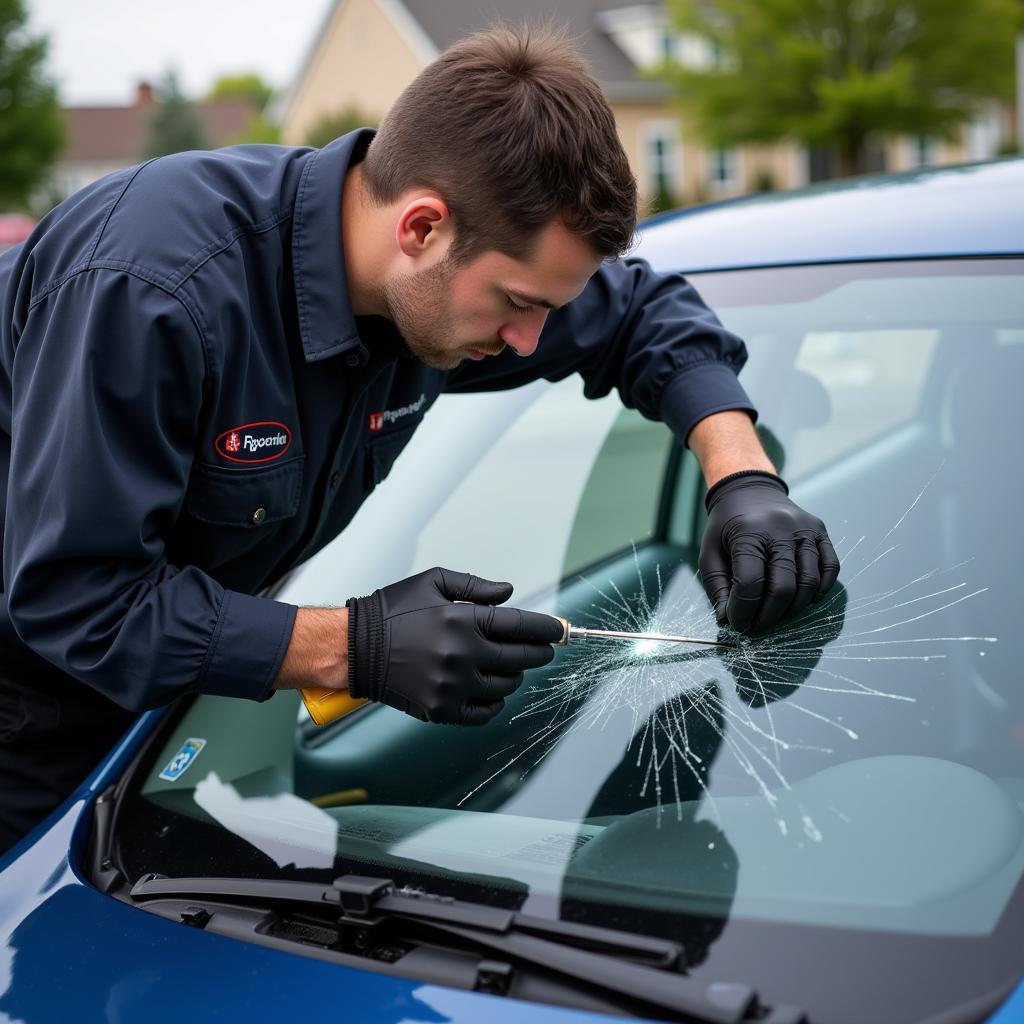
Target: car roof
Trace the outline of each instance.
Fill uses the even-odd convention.
[[[665,214],[644,222],[635,254],[649,260],[656,268],[688,271],[862,260],[1024,254],[1024,158],[1010,158],[989,162],[829,182],[794,191],[761,194]]]

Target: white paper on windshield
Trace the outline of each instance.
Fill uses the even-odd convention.
[[[211,772],[194,788],[195,803],[226,829],[255,846],[282,867],[293,863],[296,868],[331,868],[334,863],[336,846],[337,824],[331,816],[311,803],[290,793],[264,797],[242,797],[232,785],[222,782],[216,772]]]

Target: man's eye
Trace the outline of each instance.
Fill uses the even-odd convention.
[[[525,313],[532,312],[534,307],[530,305],[520,305],[513,301],[510,297],[506,295],[506,302],[512,309],[518,312]]]

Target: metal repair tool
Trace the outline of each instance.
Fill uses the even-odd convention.
[[[562,623],[564,632],[562,638],[555,642],[560,645],[568,645],[571,641],[590,639],[618,639],[636,642],[640,641],[667,642],[705,645],[729,648],[735,648],[735,644],[722,641],[656,633],[590,629],[574,626],[562,617],[552,616]]]
[[[563,625],[563,637],[555,643],[565,646],[572,641],[595,638],[634,641],[670,642],[732,648],[737,645],[721,641],[663,634],[589,629],[574,626],[562,617],[553,616]],[[300,690],[301,698],[315,725],[322,726],[340,718],[366,704],[366,700],[351,697],[347,690],[304,688]]]

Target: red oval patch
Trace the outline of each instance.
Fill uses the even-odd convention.
[[[285,425],[276,421],[259,421],[245,424],[230,429],[217,436],[215,443],[215,448],[218,454],[231,461],[250,464],[271,461],[281,457],[289,449],[291,442],[291,430]]]

